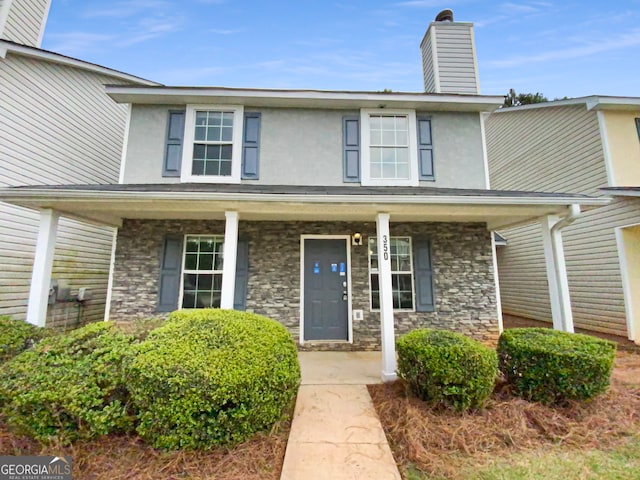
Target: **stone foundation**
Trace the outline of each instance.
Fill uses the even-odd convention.
[[[363,246],[351,246],[351,276],[352,308],[364,310],[363,320],[353,322],[353,343],[306,343],[303,349],[324,350],[374,350],[380,348],[380,320],[378,311],[371,312],[370,304],[367,239],[375,234],[375,222],[244,222],[240,219],[239,236],[249,239],[249,270],[247,310],[276,319],[288,328],[298,342],[300,333],[300,235],[349,235],[359,231],[364,237]],[[483,224],[469,223],[390,223],[391,236],[428,236],[431,240],[436,307],[434,312],[395,312],[396,335],[421,327],[448,329],[465,333],[485,342],[495,340],[498,335],[498,326],[490,235]],[[120,321],[138,317],[158,316],[156,310],[161,249],[165,234],[224,234],[224,221],[163,220],[125,220],[118,233],[111,307],[111,319]]]

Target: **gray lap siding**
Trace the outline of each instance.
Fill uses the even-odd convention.
[[[284,324],[298,341],[300,334],[300,235],[350,235],[358,231],[364,235],[363,246],[351,246],[351,280],[352,308],[363,310],[363,320],[353,320],[353,344],[336,343],[313,345],[313,349],[378,349],[380,345],[380,317],[377,311],[371,311],[370,303],[367,238],[376,234],[375,222],[266,222],[244,221],[240,218],[239,237],[249,240],[249,271],[246,309],[268,316]],[[434,312],[395,312],[396,335],[420,327],[434,327],[467,333],[481,340],[494,340],[498,334],[498,327],[490,234],[482,223],[392,223],[389,230],[392,236],[428,237],[431,241],[434,282],[435,308]],[[165,234],[206,234],[224,235],[224,222],[199,220],[125,220],[118,232],[111,303],[111,320],[121,321],[158,315],[156,311],[161,251]]]

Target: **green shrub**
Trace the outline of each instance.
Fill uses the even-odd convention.
[[[12,319],[8,316],[0,315],[0,364],[19,354],[23,351],[31,347],[36,343],[49,334],[49,331],[43,328],[35,326],[26,322]]]
[[[128,412],[123,361],[131,351],[132,337],[125,335],[108,322],[98,322],[45,340],[4,364],[0,370],[0,406],[6,422],[13,428],[43,442],[56,440],[64,443],[117,431],[132,430],[133,420]]]
[[[200,448],[204,449],[219,445],[231,445],[245,440],[255,432],[269,428],[282,417],[294,398],[300,378],[300,372],[295,344],[286,329],[277,322],[255,314],[226,310],[204,309],[173,312],[163,326],[151,332],[147,339],[137,346],[137,355],[129,366],[130,389],[133,401],[140,412],[137,430],[140,436],[157,448]]]
[[[498,370],[496,352],[477,341],[456,332],[426,329],[420,329],[401,336],[397,341],[398,363],[398,375],[406,382],[413,393],[423,400],[436,403],[460,411],[482,407],[493,390]]]
[[[582,400],[589,399],[605,391],[608,387],[612,370],[616,347],[614,343],[591,336],[569,333],[543,328],[521,328],[504,330],[498,342],[499,367],[509,384],[513,385],[515,393],[523,398],[548,404],[556,404],[571,400]]]

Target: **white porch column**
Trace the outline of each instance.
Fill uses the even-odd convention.
[[[41,210],[40,217],[39,230],[37,239],[27,311],[27,322],[38,326],[45,327],[49,294],[50,288],[59,214],[50,209]]]
[[[224,213],[226,218],[223,254],[223,274],[222,281],[221,304],[221,309],[233,309],[234,305],[235,282],[236,272],[237,247],[238,239],[238,225],[239,219],[238,212],[234,211],[228,211]]]
[[[553,228],[561,221],[560,217],[553,215],[549,215],[541,218],[543,241],[545,254],[549,293],[552,312],[553,326],[554,329],[573,333],[574,329],[566,267],[563,248],[562,235],[560,228]]]
[[[381,213],[376,217],[377,237],[379,284],[380,309],[381,327],[382,355],[382,381],[391,381],[397,378],[396,372],[397,368],[395,345],[395,336],[391,268],[390,242],[389,225],[389,214]]]

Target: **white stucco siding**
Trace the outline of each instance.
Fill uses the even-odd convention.
[[[114,102],[104,94],[104,83],[123,83],[117,78],[9,53],[5,59],[0,59],[0,163],[4,167],[0,173],[0,185],[117,183],[127,107]],[[88,288],[93,297],[86,305],[83,321],[103,319],[113,229],[83,224],[63,218],[60,222],[52,277],[68,284],[75,294],[80,287]],[[0,314],[8,314],[21,319],[25,317],[39,218],[37,212],[4,204],[0,204],[0,294]],[[65,305],[58,305],[49,312],[63,317]],[[74,306],[68,312],[72,321],[77,311]]]

